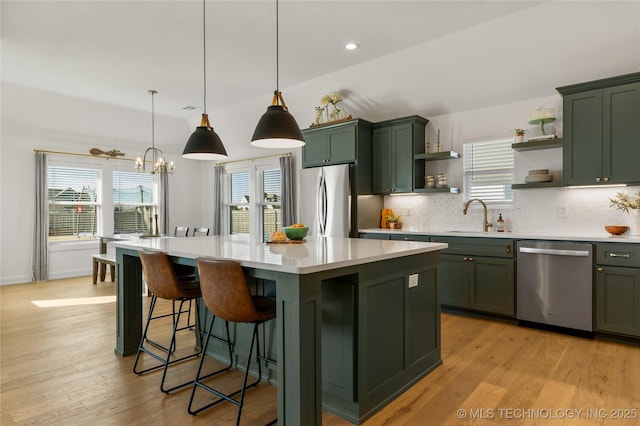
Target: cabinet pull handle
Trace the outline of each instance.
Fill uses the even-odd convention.
[[[474,261],[474,258],[471,257],[467,259],[470,261]]]
[[[601,180],[600,176],[599,178],[598,176],[595,180],[597,180],[595,181],[599,183]]]
[[[631,257],[630,254],[626,253],[614,253],[610,252],[608,255],[613,258],[619,257],[624,258],[629,258]]]
[[[468,261],[469,259],[467,257],[463,257],[463,261]]]
[[[604,182],[608,182],[609,181],[609,177],[604,177]]]
[[[404,237],[403,239],[407,241],[414,241],[415,238],[413,237]]]
[[[511,246],[509,243],[506,247],[506,253],[511,253]]]
[[[595,270],[597,270],[597,272],[603,272],[603,268],[599,267]]]

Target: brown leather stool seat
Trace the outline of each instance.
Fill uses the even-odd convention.
[[[197,264],[203,300],[210,311],[214,314],[209,323],[203,347],[205,352],[212,332],[215,318],[238,323],[253,323],[253,333],[244,373],[242,387],[238,390],[229,394],[225,394],[203,383],[200,374],[204,358],[201,358],[194,382],[187,412],[194,415],[223,401],[229,401],[238,406],[237,423],[239,425],[246,389],[255,386],[260,382],[262,374],[260,358],[260,344],[257,326],[276,317],[276,304],[274,299],[262,296],[251,295],[243,270],[237,261],[197,258]],[[214,401],[202,407],[194,409],[192,405],[197,388],[202,388],[220,397]],[[256,361],[258,365],[258,378],[247,386],[249,370],[254,343],[256,344]],[[237,394],[241,394],[239,399],[232,398]]]
[[[165,382],[168,366],[197,357],[202,353],[202,348],[197,352],[189,354],[176,358],[174,354],[176,347],[176,333],[181,330],[189,329],[188,325],[179,327],[180,317],[183,312],[183,305],[202,296],[199,283],[194,280],[179,280],[165,252],[142,250],[139,254],[145,279],[149,290],[152,294],[147,321],[138,348],[133,370],[138,375],[163,368],[163,373],[160,388],[162,392],[167,393],[191,384],[191,380],[165,390]],[[168,316],[172,317],[173,327],[171,341],[167,347],[149,339],[148,332],[151,321]],[[158,298],[179,302],[179,308],[171,314],[161,315],[154,317],[153,314]],[[138,371],[138,363],[143,353],[148,355],[161,363]],[[199,306],[196,302],[196,318]],[[230,341],[229,334],[227,328],[227,341]],[[230,360],[228,369],[231,365],[231,349],[230,352]],[[158,355],[158,350],[163,353]],[[155,347],[154,351],[151,346]]]

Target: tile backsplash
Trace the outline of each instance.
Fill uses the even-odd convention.
[[[489,207],[488,220],[495,225],[499,212],[504,217],[506,230],[521,233],[568,235],[579,235],[583,234],[607,236],[604,225],[631,225],[632,218],[627,214],[609,206],[609,198],[621,191],[637,194],[640,187],[611,187],[607,188],[553,188],[518,190],[514,191],[515,204],[512,209]],[[478,203],[471,203],[467,216],[463,214],[464,199],[462,194],[421,194],[406,196],[384,196],[384,206],[401,215],[403,220],[403,229],[440,232],[456,230],[463,231],[482,231],[482,206]]]

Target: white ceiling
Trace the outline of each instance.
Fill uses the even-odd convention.
[[[425,70],[422,93],[438,93],[430,112],[452,111],[551,94],[556,86],[576,82],[583,77],[606,77],[609,72],[640,70],[640,42],[637,29],[628,20],[640,20],[640,2],[564,2],[556,16],[545,16],[547,1],[331,1],[281,0],[280,5],[280,88],[301,84],[318,77],[368,63],[420,45],[429,45],[429,57],[410,54]],[[200,115],[201,111],[182,111],[184,105],[203,106],[203,84],[202,1],[12,1],[2,0],[2,80],[10,83],[147,111],[150,106],[149,89],[157,89],[156,112],[181,119]],[[268,102],[276,81],[275,40],[275,1],[227,1],[207,0],[207,109],[212,110],[259,97]],[[602,22],[602,26],[587,32],[588,40],[583,29],[572,39],[572,25],[580,25],[581,12],[595,3],[621,8],[621,22]],[[496,43],[462,36],[479,33],[473,28],[501,26],[492,33]],[[476,93],[455,93],[463,81],[487,89]],[[361,48],[349,53],[343,47],[346,41],[357,41]],[[382,81],[388,74],[382,68],[379,75],[362,77]],[[415,64],[406,62],[395,66],[411,69]],[[530,84],[520,92],[524,78]],[[395,81],[398,86],[416,83]],[[451,96],[440,93],[446,86]]]

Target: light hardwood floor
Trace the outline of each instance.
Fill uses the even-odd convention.
[[[529,329],[499,322],[448,314],[442,314],[442,365],[366,422],[370,425],[506,424],[513,425],[640,425],[640,347]],[[131,372],[134,357],[121,358],[114,353],[115,335],[115,302],[106,300],[101,304],[37,307],[36,301],[67,301],[76,298],[98,301],[114,295],[114,283],[106,282],[91,285],[91,276],[73,279],[0,287],[1,315],[0,424],[5,425],[184,425],[188,424],[227,425],[235,422],[236,407],[225,403],[194,417],[185,412],[190,390],[164,395],[159,390],[159,373],[137,376]],[[265,424],[276,415],[275,387],[262,384],[248,392],[242,424]],[[195,363],[188,363],[177,368],[169,379],[178,380],[191,377]],[[329,413],[323,413],[323,425],[345,425],[349,423]],[[615,414],[636,418],[614,419]]]

